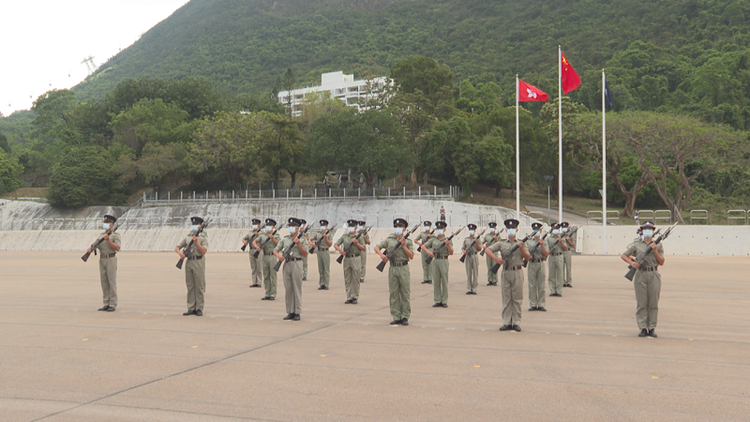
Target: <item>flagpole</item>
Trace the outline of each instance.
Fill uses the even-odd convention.
[[[519,82],[518,73],[516,76],[516,220],[520,219],[520,158],[519,141],[520,137],[519,126]]]
[[[602,192],[602,205],[603,213],[602,217],[603,231],[603,254],[607,255],[607,238],[606,234],[607,220],[607,191],[606,168],[607,153],[606,146],[606,107],[605,103],[606,99],[606,78],[604,69],[602,69],[602,181],[603,187]]]
[[[559,160],[558,164],[559,168],[558,173],[558,203],[559,207],[558,222],[563,222],[563,170],[562,147],[562,61],[561,44],[558,47],[558,59],[559,79],[558,77],[559,87],[558,97],[559,103],[559,110],[558,114],[559,120]]]

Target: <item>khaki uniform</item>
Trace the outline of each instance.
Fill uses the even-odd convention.
[[[549,252],[548,261],[548,282],[550,290],[550,294],[562,294],[563,282],[563,247],[556,241],[559,239],[553,236],[548,236],[545,240],[545,246]],[[554,249],[550,249],[554,243],[555,244]]]
[[[329,287],[330,279],[330,255],[329,246],[321,232],[314,238],[315,252],[317,255],[317,259],[319,274],[319,285],[322,287]],[[326,235],[331,236],[330,232]]]
[[[546,303],[545,274],[544,262],[546,259],[542,251],[542,247],[536,239],[531,239],[526,244],[526,248],[531,255],[531,259],[528,263],[527,269],[528,281],[529,301],[530,307],[545,307]]]
[[[476,244],[475,239],[471,237],[466,237],[463,242],[462,249],[466,251],[465,267],[467,278],[467,291],[476,292],[478,284],[478,253],[482,250]]]
[[[403,250],[400,243],[395,234],[392,234],[377,245],[381,250],[383,254],[387,255],[388,250],[392,248],[398,248],[389,266],[388,273],[390,311],[394,320],[408,319],[411,313],[410,300],[410,281],[409,258]],[[413,252],[413,243],[410,239],[406,239],[405,245],[408,250]]]
[[[262,254],[259,254],[257,258],[253,256],[257,249],[252,247],[252,241],[259,237],[260,231],[255,231],[247,234],[243,239],[248,242],[248,246],[246,249],[248,250],[251,269],[251,284],[256,285],[261,285],[263,280],[262,269]]]
[[[520,323],[521,319],[521,306],[523,298],[523,286],[524,278],[522,269],[523,262],[523,258],[520,247],[504,262],[501,279],[502,303],[503,304],[502,313],[504,324],[509,325],[515,325]],[[502,240],[490,248],[493,252],[508,253],[519,241]]]
[[[290,250],[291,258],[284,260],[282,272],[285,290],[285,301],[287,313],[301,314],[302,280],[302,255],[298,248],[295,244]],[[291,236],[287,235],[276,246],[274,250],[282,255],[293,242]],[[303,237],[299,239],[303,249],[309,250],[310,246],[306,239]],[[279,260],[272,255],[277,262]]]
[[[497,274],[489,270],[496,262],[486,255],[485,256],[487,267],[487,276],[488,282],[497,286],[498,278]],[[485,246],[492,246],[495,242],[495,235],[497,235],[497,241],[501,240],[497,232],[494,234],[485,234],[482,240]]]
[[[343,266],[346,292],[347,296],[347,300],[358,299],[360,290],[361,270],[361,258],[362,251],[352,244],[354,237],[361,243],[361,237],[357,235],[353,236],[345,234],[334,243],[347,253],[343,261]]]
[[[637,303],[636,320],[639,329],[645,329],[650,330],[655,328],[657,324],[658,310],[658,304],[660,295],[661,283],[661,279],[655,255],[653,252],[646,256],[640,269],[636,270],[633,280]],[[640,240],[630,245],[623,254],[629,256],[637,256],[651,247],[643,241]],[[661,243],[656,247],[659,254],[663,256],[665,252]]]
[[[423,247],[420,252],[421,256],[421,262],[423,273],[423,281],[432,281],[432,263],[428,264],[426,261],[429,256],[426,252],[425,248]],[[418,241],[424,245],[431,237],[428,233],[422,232],[417,238]]]
[[[563,281],[564,279],[563,285],[572,285],[572,272],[571,274],[572,266],[572,262],[573,250],[572,246],[568,243],[565,244],[569,249],[563,252],[563,274],[564,272]]]
[[[261,249],[261,256],[262,270],[264,279],[265,297],[276,297],[277,293],[277,274],[273,268],[278,260],[272,253],[276,246],[276,244],[272,241],[265,242],[269,239],[269,233],[263,232],[256,241],[256,243]],[[277,240],[282,239],[278,233],[273,236]]]
[[[204,296],[206,288],[205,272],[206,268],[206,260],[194,243],[189,252],[192,258],[188,259],[185,268],[185,276],[187,291],[187,305],[188,311],[204,310]],[[208,250],[208,237],[205,231],[202,231],[198,238],[199,243]],[[178,248],[183,249],[192,241],[192,233],[179,243]]]
[[[116,308],[118,302],[116,278],[117,278],[117,269],[118,263],[115,250],[107,243],[106,239],[95,248],[98,249],[100,257],[99,263],[100,279],[103,295],[103,305]],[[110,235],[110,240],[117,245],[121,245],[121,236],[116,232]],[[103,232],[102,236],[107,233]]]
[[[364,280],[366,273],[367,252],[367,248],[365,251],[361,251],[360,256],[361,263],[360,280]],[[360,235],[358,241],[364,245],[371,240],[368,234]]]
[[[448,249],[444,242],[446,238],[445,236],[441,239],[436,236],[434,236],[424,246],[436,255],[432,263],[432,267],[434,295],[434,302],[437,303],[447,304],[448,296],[448,278],[449,274]],[[451,248],[453,247],[453,240],[449,241]]]

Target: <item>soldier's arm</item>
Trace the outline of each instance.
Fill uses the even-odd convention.
[[[453,247],[452,246],[451,241],[450,241],[446,239],[444,243],[445,243],[447,248],[448,252],[449,255],[453,255],[454,251]]]
[[[302,240],[298,237],[294,237],[293,241],[296,245],[301,255],[304,257],[308,256],[308,251],[306,247],[303,244]]]
[[[485,254],[500,265],[504,265],[504,261],[501,256],[499,256],[495,255],[491,247],[485,247]]]
[[[261,251],[261,248],[259,247],[257,242],[259,238],[256,238],[252,243],[252,247],[256,249],[257,251]]]
[[[528,261],[531,260],[531,256],[526,247],[524,243],[525,242],[519,242],[519,249],[524,259]]]
[[[661,254],[658,249],[658,245],[652,242],[649,246],[652,248],[654,256],[655,256],[657,263],[661,266],[663,266],[665,262],[665,258]]]
[[[278,234],[271,237],[269,238],[275,243],[273,244],[278,245],[281,239],[279,235]]]
[[[194,243],[198,249],[200,251],[201,255],[205,255],[207,252],[207,248],[201,244],[200,239],[201,238],[194,238]]]
[[[566,239],[571,248],[575,249],[576,245],[570,237],[568,236]]]
[[[111,248],[115,250],[116,252],[120,251],[120,245],[112,241],[112,240],[109,235],[105,234],[103,237],[107,242]]]

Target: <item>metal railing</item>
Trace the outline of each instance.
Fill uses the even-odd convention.
[[[697,223],[704,222],[706,222],[702,224],[708,225],[708,211],[706,210],[691,210],[690,215],[690,224],[692,225]]]
[[[748,211],[744,210],[727,210],[727,224],[731,226],[733,222],[739,222],[738,226],[739,225],[748,225]]]
[[[587,225],[591,225],[591,224],[596,222],[601,223],[603,214],[601,210],[591,210],[587,212]],[[608,223],[612,222],[614,224],[618,223],[620,219],[620,212],[617,210],[607,210],[607,219]]]
[[[653,219],[655,223],[658,221],[662,221],[671,222],[672,220],[672,212],[669,210],[656,210],[653,215]]]

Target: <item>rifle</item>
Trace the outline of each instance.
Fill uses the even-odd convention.
[[[529,255],[533,254],[536,250],[544,241],[550,232],[551,231],[547,231],[541,238],[541,239],[533,248],[529,250]],[[526,268],[528,264],[528,261],[524,259],[523,263],[523,267]]]
[[[255,240],[256,236],[254,233],[253,236],[249,239],[247,244],[246,244],[241,247],[241,251],[245,251],[247,246],[249,245]]]
[[[486,232],[487,228],[485,227],[483,231],[475,238],[477,239],[481,239],[481,238],[484,234]],[[465,252],[460,259],[460,262],[464,263],[467,256],[468,250],[466,254]]]
[[[393,249],[387,249],[385,255],[389,261],[393,259],[399,247],[401,247],[400,240],[397,245],[394,246]],[[420,222],[404,235],[403,239],[407,239],[415,230],[421,226],[421,222]],[[378,271],[383,272],[385,265],[385,261],[381,261],[376,268]]]
[[[432,234],[434,233],[435,229],[433,229],[429,232],[428,233],[428,237],[433,235]],[[422,250],[422,246],[420,246],[417,248],[417,252],[421,252]]]
[[[261,246],[260,244],[260,249],[262,250],[268,242],[270,242],[274,235],[282,228],[286,225],[286,223],[282,223],[282,225],[275,229],[264,242]],[[254,259],[258,257],[260,253],[260,251],[256,250],[253,255]]]
[[[336,226],[336,224],[333,225],[333,226],[329,228],[322,232],[321,233],[321,239],[318,239],[318,241],[322,239],[323,237],[324,236],[332,230],[334,230]],[[308,252],[311,253],[313,253],[316,247],[317,243],[314,243],[311,247]]]
[[[347,247],[346,252],[345,250],[345,255],[339,255],[339,256],[336,260],[337,263],[342,264],[344,258],[346,254],[349,254],[349,252],[353,244],[354,243],[350,243]],[[366,235],[372,227],[373,226],[369,226],[371,227],[365,228],[365,230],[356,236],[355,239],[359,240],[359,239],[363,234]],[[344,234],[344,236],[348,235],[349,234]]]
[[[449,237],[447,239],[448,241],[452,240],[455,236],[463,230],[465,226],[462,226],[455,232]],[[425,263],[429,264],[432,262],[433,258],[428,256],[425,260]],[[444,246],[446,246],[444,242],[435,252],[435,253],[443,249]]]
[[[658,245],[660,243],[670,235],[672,231],[676,226],[680,222],[675,222],[674,225],[670,226],[663,234],[659,235],[656,239],[651,242]],[[642,252],[637,258],[636,262],[640,265],[642,265],[644,260],[653,250],[649,247],[646,251]],[[628,265],[629,271],[624,277],[631,281],[633,280],[636,270],[632,265]]]
[[[183,253],[188,259],[191,258],[191,250],[194,242],[192,239],[183,251]],[[210,219],[206,219],[200,228],[195,232],[194,236],[199,236],[205,228],[209,226]],[[182,269],[183,263],[185,258],[180,258],[176,266],[178,269]]]
[[[511,256],[519,247],[518,241],[509,252],[501,254],[502,261],[507,261]],[[535,230],[530,234],[520,241],[524,243],[529,239],[536,236],[538,230]],[[500,263],[496,263],[489,269],[496,275],[500,267]]]
[[[298,246],[292,241],[292,242],[283,253],[284,261],[288,260],[291,256],[292,248]],[[297,236],[298,239],[302,239],[302,238],[310,228],[308,225],[305,229],[300,232]],[[278,272],[282,264],[281,259],[274,265],[273,269]]]
[[[98,239],[97,239],[90,247],[94,254],[96,255],[96,247],[97,247],[106,240],[102,237]],[[113,226],[114,227],[106,232],[104,233],[110,235],[112,234],[122,225],[120,224],[117,225]],[[85,262],[87,262],[88,258],[89,258],[91,253],[87,252],[80,258]]]
[[[499,236],[500,234],[506,230],[506,228],[502,228],[499,232],[497,232],[495,236]],[[480,250],[480,256],[484,256],[485,254],[485,252],[483,248],[481,252]],[[493,246],[491,245],[485,244],[485,246]]]

